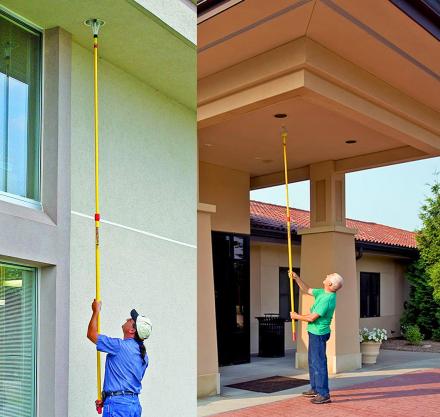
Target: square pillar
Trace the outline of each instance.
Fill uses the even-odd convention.
[[[197,274],[198,278],[197,293],[197,392],[198,398],[219,394],[220,392],[220,375],[218,369],[218,362],[217,341],[214,284],[211,233],[211,216],[216,210],[215,206],[206,204],[199,204],[198,209],[198,234],[197,247],[198,263]]]
[[[338,272],[344,279],[344,286],[337,294],[337,305],[331,326],[331,336],[327,344],[327,355],[329,372],[334,373],[357,369],[361,367],[361,360],[360,347],[358,336],[359,324],[359,294],[356,269],[354,237],[356,230],[345,227],[345,181],[344,174],[336,173],[334,169],[334,162],[330,161],[310,166],[311,180],[311,227],[298,232],[302,235],[301,250],[301,277],[310,286],[314,288],[322,288],[322,282],[329,273]],[[307,354],[308,342],[307,323],[300,322],[298,331],[299,335],[297,344],[296,367],[305,369],[308,365]],[[300,314],[308,314],[313,303],[313,298],[302,293],[300,301]]]
[[[341,226],[345,227],[346,223],[345,212],[345,174],[335,172],[335,161],[327,161],[310,166],[310,224],[311,228],[323,226]]]

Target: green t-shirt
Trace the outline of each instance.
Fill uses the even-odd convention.
[[[330,325],[336,305],[336,292],[327,292],[323,289],[313,289],[312,291],[315,301],[309,312],[318,314],[320,317],[313,322],[309,323],[307,327],[308,332],[317,335],[322,335],[330,333]]]

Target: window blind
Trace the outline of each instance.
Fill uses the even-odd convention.
[[[36,269],[0,263],[0,417],[35,417],[35,369],[36,295]]]

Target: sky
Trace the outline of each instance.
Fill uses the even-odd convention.
[[[430,195],[430,188],[429,184],[433,184],[436,178],[440,181],[440,157],[367,170],[346,174],[346,218],[378,223],[411,231],[419,229],[422,224],[418,215],[426,197]],[[290,205],[296,208],[309,210],[309,180],[289,185],[289,191]],[[285,205],[285,192],[284,185],[251,192],[251,199],[276,204]]]

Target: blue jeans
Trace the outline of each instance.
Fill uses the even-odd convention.
[[[141,417],[142,409],[137,396],[112,396],[105,399],[103,411],[103,417]]]
[[[330,333],[323,335],[315,335],[309,332],[308,331],[309,339],[308,360],[309,368],[310,382],[312,390],[323,396],[328,396],[329,394],[326,349],[326,343],[330,337]]]

